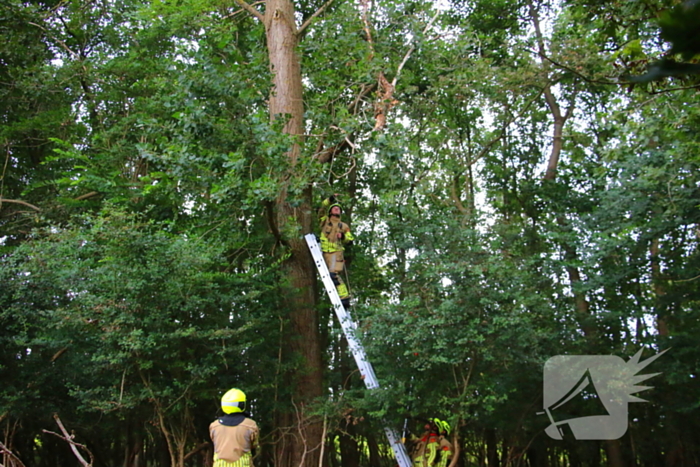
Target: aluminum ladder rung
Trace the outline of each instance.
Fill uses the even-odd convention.
[[[375,389],[380,387],[372,366],[368,360],[363,346],[356,335],[357,326],[343,305],[331,278],[320,247],[314,234],[307,234],[305,238],[315,264],[340,324],[363,380],[367,389]],[[385,426],[384,430],[400,467],[412,467],[412,463],[408,455],[405,447],[397,433],[393,428]]]

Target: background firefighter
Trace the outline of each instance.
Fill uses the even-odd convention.
[[[424,431],[420,437],[413,436],[408,440],[407,445],[414,467],[447,467],[453,453],[452,444],[447,440],[450,430],[449,423],[436,418],[431,418],[424,424]]]
[[[241,390],[234,388],[225,393],[221,400],[221,406],[225,415],[211,423],[209,429],[214,448],[214,460],[213,467],[253,467],[253,458],[254,452],[258,445],[258,437],[259,431],[256,422],[250,418],[249,414],[245,412],[246,396]]]
[[[350,294],[347,286],[340,275],[344,269],[345,262],[343,253],[345,246],[354,240],[354,238],[349,228],[348,224],[341,221],[342,208],[337,201],[336,194],[323,201],[322,205],[319,211],[319,215],[321,234],[321,249],[332,280],[335,286],[342,303],[346,309],[349,305]]]

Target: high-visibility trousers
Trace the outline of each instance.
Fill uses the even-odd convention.
[[[323,256],[336,289],[341,300],[347,299],[350,295],[347,287],[342,278],[341,273],[343,272],[345,263],[343,253],[342,251],[336,251],[332,252],[323,252]]]
[[[246,453],[240,458],[234,462],[230,462],[219,458],[215,455],[213,467],[253,467],[252,455],[250,453]]]

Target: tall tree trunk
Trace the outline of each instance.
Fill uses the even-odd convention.
[[[342,431],[339,440],[339,445],[341,456],[341,463],[342,467],[359,467],[361,461],[359,447],[356,438],[358,432],[351,413],[346,416],[345,423],[341,422]],[[352,381],[353,369],[351,359],[349,355],[347,339],[344,336],[340,338],[337,359],[338,359],[341,381],[340,393],[347,391],[353,386]]]
[[[497,448],[498,442],[496,435],[495,429],[490,428],[485,431],[485,439],[487,451],[487,462],[490,467],[499,467],[499,457]]]
[[[614,440],[606,440],[604,443],[604,447],[607,454],[608,461],[606,465],[613,467],[624,467],[625,464],[623,456],[622,447],[619,439]]]
[[[552,145],[544,180],[549,181],[554,181],[557,175],[558,165],[563,147],[563,127],[572,114],[576,104],[573,100],[564,114],[552,91],[551,82],[547,81],[544,87],[543,94],[553,119],[553,126]],[[584,294],[577,287],[582,281],[579,269],[573,265],[578,256],[575,246],[565,241],[562,246],[565,251],[565,257],[568,264],[566,268],[573,291],[575,302],[575,309],[580,323],[586,337],[590,337],[595,334],[595,327],[590,321],[590,305]],[[529,11],[537,39],[538,52],[542,60],[542,67],[548,80],[550,68],[547,59],[547,53],[539,21],[538,13],[534,1],[529,2]],[[563,229],[570,230],[566,218],[562,215],[557,215],[557,222]]]
[[[287,295],[290,310],[287,343],[289,357],[301,362],[300,367],[291,375],[293,405],[296,412],[283,417],[287,423],[280,426],[296,427],[292,430],[284,430],[285,442],[277,444],[287,452],[278,452],[278,459],[285,459],[279,467],[318,466],[323,429],[320,419],[309,417],[310,403],[323,394],[322,376],[323,372],[318,315],[316,310],[315,273],[307,247],[301,234],[288,238],[279,238],[291,249],[291,256],[283,265],[283,277],[291,289]],[[264,19],[266,31],[268,55],[273,76],[273,84],[269,102],[270,120],[274,121],[279,118],[287,119],[282,131],[292,137],[292,144],[288,154],[290,169],[286,179],[292,178],[300,156],[300,143],[303,136],[303,89],[299,58],[297,53],[298,37],[293,3],[289,0],[267,0]],[[281,189],[274,207],[276,227],[274,232],[296,231],[284,228],[293,221],[303,234],[312,231],[311,200],[311,187],[305,190],[301,204],[294,207],[289,203],[286,182]]]
[[[369,452],[369,467],[382,467],[381,457],[377,440],[375,436],[374,432],[368,430],[366,433],[367,441]]]
[[[357,441],[355,439],[357,432],[355,425],[351,422],[345,425],[344,432],[340,434],[339,444],[341,456],[341,467],[360,467],[360,453]]]

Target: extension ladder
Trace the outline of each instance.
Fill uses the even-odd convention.
[[[316,266],[348,343],[349,348],[353,355],[367,389],[375,389],[380,387],[372,366],[368,360],[363,347],[356,335],[357,325],[351,318],[349,313],[342,304],[323,257],[321,249],[314,234],[307,234],[305,238]],[[393,428],[385,426],[384,430],[397,460],[399,467],[412,467],[412,463],[401,439]]]

